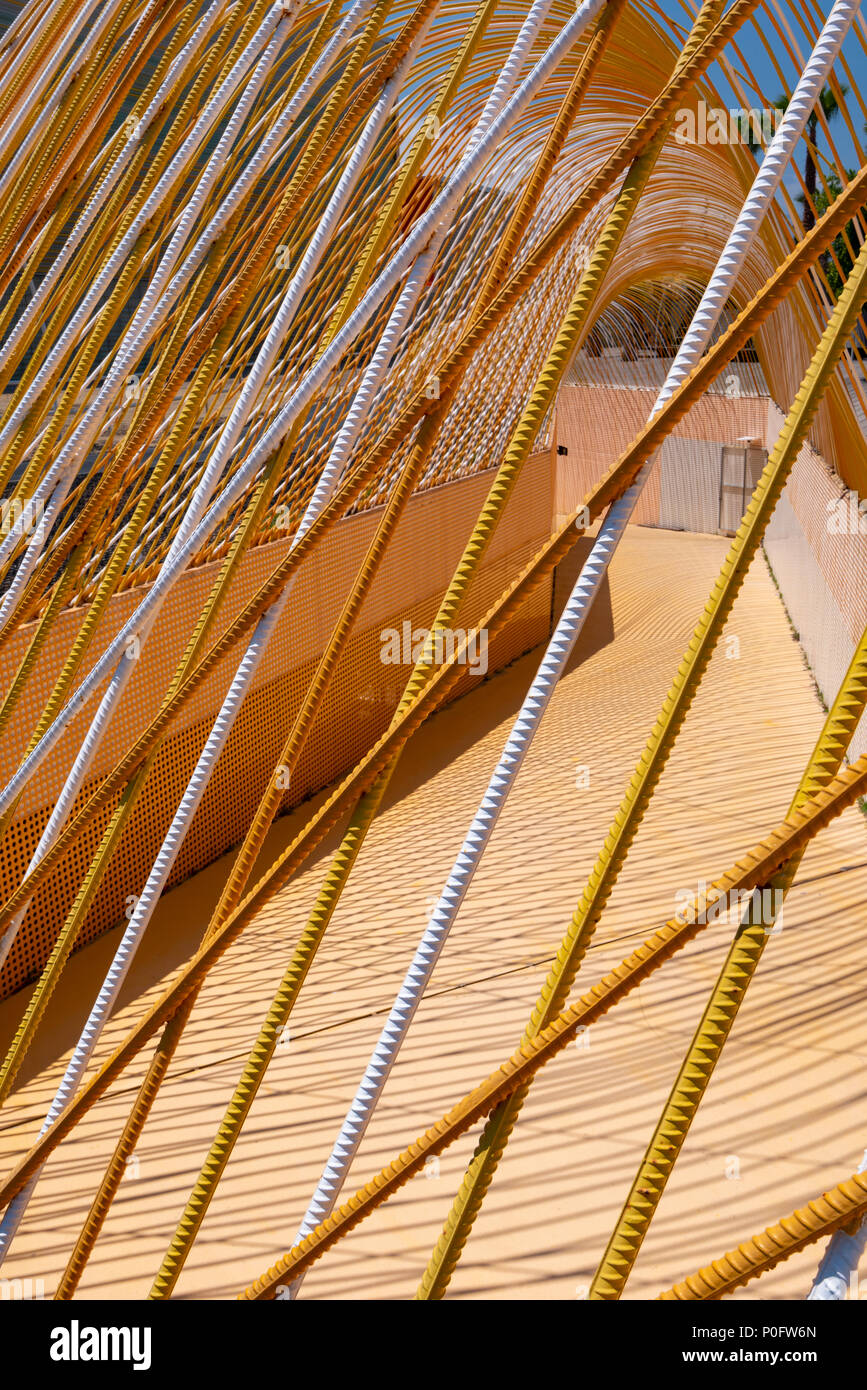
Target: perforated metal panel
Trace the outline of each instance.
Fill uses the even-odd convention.
[[[380,632],[408,620],[414,628],[430,625],[491,482],[490,470],[411,498],[337,669],[284,798],[283,809],[299,804],[352,767],[387,726],[410,672],[405,666],[382,665]],[[374,530],[377,512],[354,515],[336,526],[299,572],[296,588],[230,736],[168,881],[170,888],[225,853],[243,837]],[[78,944],[88,942],[120,920],[128,895],[139,893],[192,771],[241,653],[237,650],[222,661],[176,717],[87,916]],[[75,804],[79,810],[155,713],[218,568],[208,564],[186,574],[173,591],[148,644],[148,659],[133,676],[100,750],[96,770]],[[551,451],[529,458],[461,611],[461,626],[475,623],[549,535],[554,490]],[[0,974],[0,998],[39,974],[113,810],[109,806],[94,821],[31,902],[26,921]],[[93,712],[90,704],[28,786],[7,835],[0,887],[6,897],[23,877],[60,788],[73,739],[80,739]],[[39,672],[11,721],[4,744],[3,780],[10,776],[41,712],[83,612],[61,614]],[[500,669],[547,637],[551,610],[551,581],[541,586],[489,646],[488,671]],[[285,552],[285,541],[256,548],[243,559],[220,617],[219,631],[229,624]],[[88,656],[95,661],[140,598],[132,590],[113,599]],[[0,656],[0,683],[15,669],[33,629],[24,629]],[[470,671],[457,682],[449,698],[456,699],[479,683]],[[425,567],[412,563],[423,548]]]
[[[659,526],[669,529],[680,529],[702,533],[716,533],[718,521],[719,446],[712,441],[668,438],[660,451],[660,493]]]
[[[833,701],[867,621],[867,518],[859,509],[857,495],[843,488],[841,480],[809,446],[803,446],[765,537],[765,551],[810,667],[825,701]],[[851,742],[850,757],[867,752],[867,718],[863,718]]]

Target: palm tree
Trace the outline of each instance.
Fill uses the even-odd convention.
[[[820,108],[827,122],[831,122],[840,114],[840,107],[837,96],[828,84],[822,90],[818,105],[811,111],[806,124],[806,146],[804,170],[805,193],[798,195],[797,201],[802,205],[802,225],[805,232],[810,230],[815,224],[816,218],[814,209],[816,205],[817,191],[817,166],[815,156],[817,148],[819,114]],[[787,108],[789,98],[781,94],[773,104],[779,110],[784,112]],[[848,93],[848,86],[840,83],[839,90],[841,98],[845,98]]]
[[[815,214],[809,202],[815,201],[817,178],[816,166],[812,153],[815,148],[818,128],[818,108],[813,109],[807,123],[808,145],[805,163],[805,181],[807,197],[804,202],[803,222],[804,230],[808,231],[815,223]],[[826,85],[821,94],[820,100],[822,110],[827,121],[831,121],[839,115],[840,108],[837,98],[830,87]],[[844,85],[840,87],[841,97],[845,98],[849,89]]]
[[[762,141],[755,132],[753,121],[747,116],[739,121],[739,126],[741,133],[741,139],[746,142],[752,155],[757,155],[759,150],[763,148]],[[772,108],[782,113],[787,109],[788,98],[781,94],[772,104]]]
[[[830,250],[822,253],[820,258],[830,290],[835,300],[839,297],[847,277],[853,266],[853,256],[859,250],[863,240],[861,228],[867,221],[867,206],[861,206],[858,223],[853,218],[848,221],[843,232],[837,234],[833,242],[833,256]],[[834,171],[827,176],[827,189],[817,191],[815,199],[816,212],[820,217],[842,192],[842,181]],[[863,356],[867,342],[867,313],[862,309],[860,317],[860,324],[854,338],[859,354]],[[855,175],[854,169],[846,169],[847,177],[850,181]]]
[[[845,277],[851,271],[853,263],[850,247],[856,251],[861,245],[861,238],[853,219],[846,224],[845,229],[834,238],[833,247],[837,262]],[[815,196],[815,211],[820,217],[842,193],[842,183],[840,177],[833,171],[826,179],[827,188],[817,192]],[[825,270],[829,285],[835,298],[839,297],[843,284],[840,273],[830,252],[823,252],[820,259]],[[847,177],[850,181],[856,172],[852,169],[846,169]],[[802,194],[799,201],[805,202]]]

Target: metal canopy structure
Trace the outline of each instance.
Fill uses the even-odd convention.
[[[867,755],[847,757],[867,701],[867,631],[860,639],[783,821],[769,812],[766,836],[582,996],[572,986],[755,555],[806,443],[856,496],[867,489],[864,307],[867,291],[864,67],[867,34],[857,1],[706,0],[694,9],[617,0],[458,3],[454,0],[257,0],[246,7],[215,0],[37,0],[4,8],[0,56],[0,469],[3,518],[0,539],[0,810],[5,838],[0,904],[0,995],[20,999],[19,1023],[0,1066],[0,1104],[13,1093],[34,1040],[52,1029],[54,991],[76,950],[122,922],[114,954],[46,1116],[0,1184],[0,1259],[11,1249],[46,1160],[137,1057],[148,1065],[54,1296],[73,1298],[209,972],[334,829],[338,840],[311,908],[153,1281],[151,1298],[171,1296],[404,749],[425,719],[456,695],[481,638],[495,643],[586,534],[583,557],[475,813],[455,830],[457,853],[307,1207],[293,1245],[240,1293],[245,1298],[297,1297],[309,1266],[479,1119],[485,1127],[418,1287],[418,1298],[443,1298],[538,1070],[709,925],[728,921],[732,943],[590,1287],[590,1299],[619,1299],[807,846],[836,816],[867,793]],[[490,838],[667,438],[736,361],[781,410],[784,422],[768,454],[742,444],[729,550],[646,743],[513,1055],[341,1205],[354,1158]],[[626,388],[623,361],[652,363],[652,401],[643,427],[535,551],[499,571],[492,558],[528,461],[551,447],[560,385],[582,360],[595,383]],[[433,613],[393,693],[360,725],[357,622],[419,497],[437,514],[452,485],[478,478],[480,490]],[[660,1296],[718,1299],[813,1242],[831,1237],[815,1296],[836,1296],[861,1252],[867,1176],[857,1174]],[[232,863],[197,950],[110,1055],[100,1039],[162,895],[233,846]],[[263,868],[261,855],[274,818],[321,792],[291,844]],[[405,568],[405,601],[429,559],[420,538]],[[366,525],[364,551],[348,550],[347,519]],[[301,583],[317,566],[318,602]]]

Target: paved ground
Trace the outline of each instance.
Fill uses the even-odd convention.
[[[565,676],[448,944],[353,1171],[358,1185],[512,1051],[726,548],[720,538],[631,528],[611,570],[611,604],[615,637]],[[179,1296],[231,1297],[290,1244],[367,1058],[535,665],[530,656],[427,724],[410,747],[317,960],[177,1290]],[[867,1140],[867,1018],[863,936],[867,893],[867,824],[855,808],[834,824],[806,854],[799,877],[643,1250],[626,1296],[647,1298],[854,1170]],[[582,1298],[727,946],[726,932],[713,928],[556,1059],[539,1076],[450,1289],[458,1297]],[[640,834],[578,983],[585,988],[675,910],[677,892],[714,877],[782,817],[823,720],[820,705],[762,557],[755,564]],[[81,1287],[81,1296],[144,1297],[322,875],[324,853],[283,892],[220,964],[209,982]],[[478,1133],[478,1126],[312,1269],[304,1286],[305,1297],[411,1297]],[[3,1274],[44,1280],[50,1296],[143,1070],[143,1063],[98,1106],[50,1162]],[[34,1135],[116,940],[108,936],[76,956],[53,1003],[53,1019],[0,1123],[1,1166]],[[177,889],[163,904],[100,1051],[103,1056],[199,939],[226,864],[219,864]],[[743,1297],[803,1299],[817,1261],[814,1248],[741,1292]],[[0,1006],[0,1033],[11,1034],[24,1001],[22,995]],[[279,822],[268,849],[286,842],[294,821]],[[589,768],[589,787],[575,785],[580,766]]]

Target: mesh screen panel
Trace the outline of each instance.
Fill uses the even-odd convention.
[[[409,674],[409,667],[382,664],[382,630],[409,621],[414,629],[430,625],[494,475],[487,471],[411,497],[359,615],[284,798],[284,809],[298,804],[349,770],[386,728]],[[171,887],[224,853],[242,839],[378,521],[377,511],[366,511],[337,523],[304,565],[171,873]],[[242,652],[236,650],[223,659],[174,720],[79,935],[80,946],[119,921],[129,896],[140,892]],[[75,809],[81,807],[156,712],[219,568],[213,563],[185,573],[171,593],[124,694]],[[459,616],[462,627],[471,627],[549,535],[553,501],[553,462],[548,449],[529,458]],[[0,998],[8,995],[39,974],[111,814],[110,806],[96,818],[33,898],[27,917],[0,975]],[[7,896],[24,875],[64,779],[75,746],[92,718],[95,702],[90,702],[28,785],[9,831],[0,887]],[[32,733],[84,611],[69,610],[57,622],[37,674],[15,711],[4,744],[4,777],[9,778]],[[551,607],[551,582],[541,585],[489,646],[488,670],[497,671],[547,636]],[[218,619],[219,632],[230,623],[286,551],[287,540],[254,548],[242,561]],[[113,599],[86,658],[88,670],[136,605],[141,594],[131,590]],[[4,651],[0,671],[8,681],[33,633],[28,627]],[[451,700],[470,690],[481,677],[468,669],[452,689]],[[413,561],[423,549],[424,567]]]

